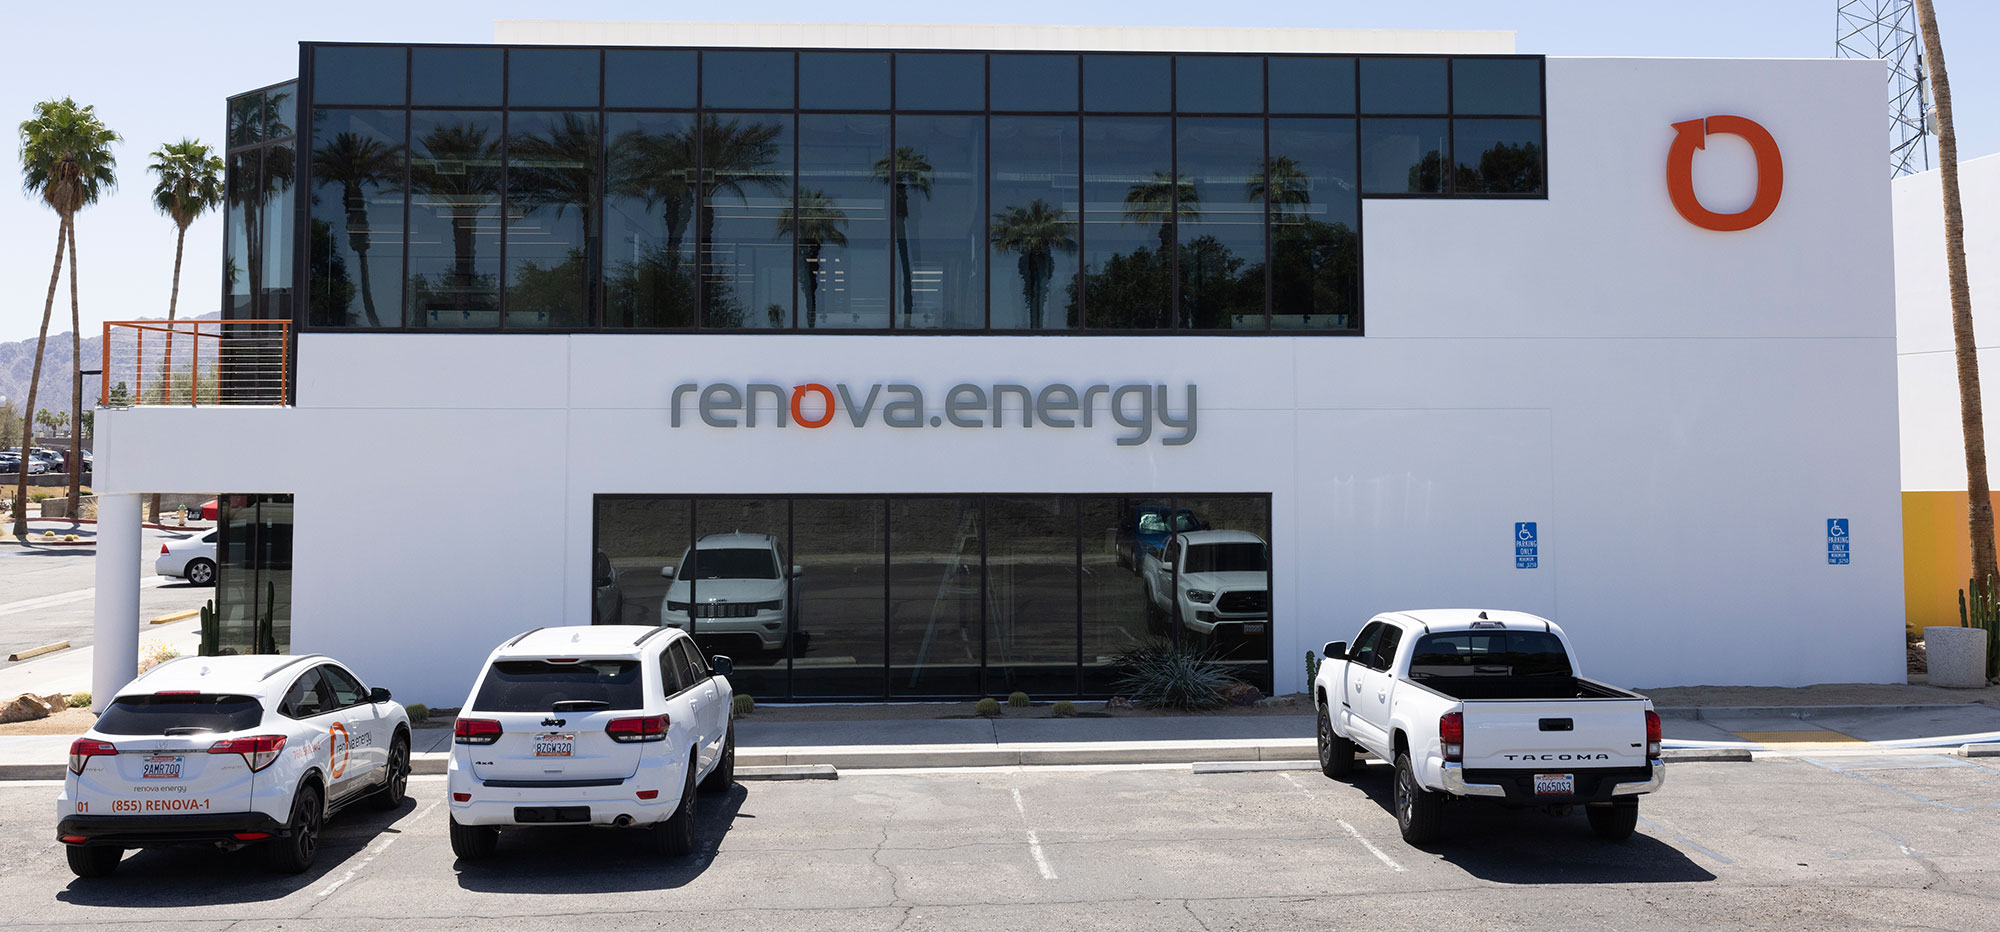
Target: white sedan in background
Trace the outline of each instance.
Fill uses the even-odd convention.
[[[213,586],[216,580],[216,557],[219,532],[219,527],[199,535],[169,541],[163,544],[155,563],[157,575],[181,577],[197,586]]]

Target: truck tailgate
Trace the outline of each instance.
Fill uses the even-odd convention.
[[[1646,699],[1619,699],[1473,700],[1463,701],[1464,745],[1463,761],[1466,768],[1529,768],[1560,764],[1566,769],[1642,767],[1647,763]]]

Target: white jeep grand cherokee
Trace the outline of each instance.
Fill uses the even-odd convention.
[[[680,856],[694,851],[695,790],[727,791],[734,781],[734,749],[729,657],[706,658],[690,636],[672,628],[612,625],[538,628],[509,639],[490,655],[454,727],[454,744],[448,768],[451,844],[458,858],[473,859],[494,854],[498,831],[556,823],[646,828],[658,852]]]
[[[339,808],[364,800],[386,810],[403,803],[410,766],[410,727],[405,710],[383,689],[369,689],[345,666],[325,656],[246,655],[182,658],[156,666],[120,689],[91,729],[72,744],[63,789],[57,801],[57,835],[77,876],[94,877],[114,872],[125,849],[189,845],[233,848],[262,843],[271,853],[270,866],[287,873],[304,872],[314,860],[324,819]]]

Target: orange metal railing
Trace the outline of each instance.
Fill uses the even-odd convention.
[[[150,405],[289,405],[290,361],[289,320],[186,320],[178,321],[114,321],[104,323],[101,404],[110,408]]]

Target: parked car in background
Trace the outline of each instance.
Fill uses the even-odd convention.
[[[680,565],[663,567],[660,575],[672,579],[661,607],[660,624],[699,634],[706,643],[722,637],[742,640],[770,653],[784,647],[790,611],[803,567],[786,564],[774,535],[736,532],[702,537],[683,556]]]
[[[1172,535],[1162,550],[1144,553],[1141,566],[1152,608],[1191,631],[1204,636],[1224,631],[1248,635],[1266,635],[1270,616],[1269,577],[1269,547],[1261,537],[1245,531],[1205,530]]]
[[[663,627],[606,625],[538,628],[511,638],[490,653],[457,720],[448,768],[450,839],[454,855],[467,860],[495,854],[499,833],[552,824],[631,827],[646,831],[656,852],[679,856],[694,852],[696,791],[727,792],[734,780],[731,663],[724,655],[708,658],[686,633]]]
[[[20,453],[16,451],[0,453],[0,472],[12,474],[20,472],[22,467],[22,458]],[[44,460],[30,458],[27,471],[31,476],[49,473],[49,466]]]
[[[1174,534],[1208,529],[1208,525],[1190,509],[1175,509],[1159,503],[1147,503],[1132,507],[1119,525],[1115,545],[1118,560],[1121,565],[1137,572],[1141,571],[1143,557],[1147,552],[1162,550],[1168,537]]]
[[[56,834],[76,875],[94,878],[115,872],[126,849],[177,846],[235,849],[257,844],[269,852],[263,861],[280,872],[299,873],[313,865],[326,817],[360,801],[388,810],[404,803],[410,764],[410,727],[405,709],[384,689],[370,689],[344,665],[324,655],[185,657],[152,668],[121,688],[89,731],[72,743],[63,789],[58,797]]]
[[[182,577],[192,584],[200,586],[213,586],[216,580],[218,527],[199,535],[169,541],[163,544],[155,563],[156,575]]]
[[[620,624],[624,604],[622,590],[617,580],[617,571],[604,551],[599,550],[594,553],[593,564],[593,623],[601,625]]]

